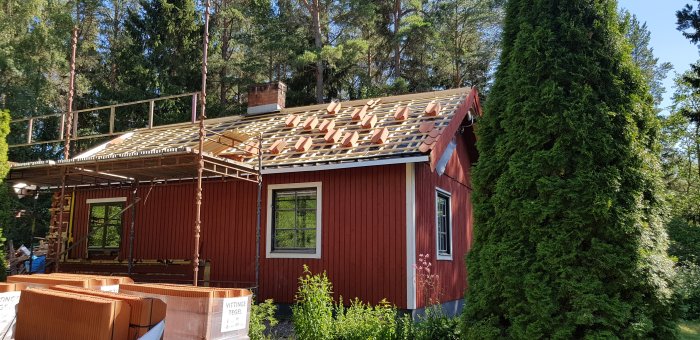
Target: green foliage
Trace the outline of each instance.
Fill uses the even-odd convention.
[[[681,317],[687,320],[700,320],[700,266],[692,262],[681,262],[678,266],[678,273],[676,285],[676,291],[680,299],[682,312]]]
[[[383,300],[377,305],[373,307],[357,299],[352,300],[349,308],[344,307],[341,300],[336,307],[335,334],[336,339],[354,340],[375,339],[396,339],[398,335],[397,318],[398,313],[395,307],[385,300]]]
[[[248,335],[251,340],[266,340],[271,338],[265,334],[265,332],[268,326],[273,327],[279,322],[275,317],[275,315],[277,308],[272,299],[266,299],[264,302],[252,305],[250,318]]]
[[[615,0],[553,2],[549,1],[513,0],[507,3],[501,60],[478,130],[480,159],[473,173],[475,230],[473,247],[468,257],[469,280],[463,324],[465,338],[676,338],[676,330],[672,294],[673,264],[666,252],[668,241],[661,220],[662,206],[660,169],[656,155],[659,150],[657,137],[660,127],[646,83],[631,57],[631,49],[621,34]]]
[[[447,316],[439,305],[426,308],[424,315],[420,316],[418,322],[415,327],[415,339],[460,339],[462,328],[460,324],[460,318],[456,317],[452,318]]]
[[[328,279],[325,273],[318,275],[313,275],[310,271],[308,267],[304,264],[304,275],[299,278],[299,286],[295,298],[296,303],[292,306],[294,327],[296,336],[300,339],[332,339],[334,331],[333,309],[332,284]]]

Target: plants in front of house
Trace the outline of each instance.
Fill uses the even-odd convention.
[[[267,327],[273,327],[279,322],[275,317],[275,315],[277,308],[274,304],[272,299],[268,299],[263,302],[251,305],[251,310],[248,335],[251,340],[266,340],[271,338],[265,334]]]
[[[332,295],[332,284],[329,280],[325,272],[315,275],[310,272],[308,266],[304,265],[304,272],[303,276],[299,278],[299,286],[295,297],[296,303],[292,308],[294,329],[297,337],[300,339],[316,339],[321,340],[334,338],[333,300]]]
[[[432,266],[429,255],[420,255],[416,265],[416,283],[427,307],[424,314],[418,317],[417,324],[410,315],[400,313],[396,307],[387,300],[383,300],[374,306],[355,298],[348,307],[344,306],[342,297],[335,304],[332,295],[333,287],[325,272],[318,274],[311,273],[308,267],[304,265],[304,274],[299,279],[299,285],[296,297],[296,304],[292,307],[294,327],[298,339],[341,339],[345,340],[386,339],[399,339],[403,340],[414,339],[458,339],[460,334],[459,318],[452,318],[446,315],[441,307],[440,300],[442,293],[439,283],[439,276],[431,270]]]

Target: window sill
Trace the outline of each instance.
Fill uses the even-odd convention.
[[[453,256],[451,254],[449,255],[437,255],[436,259],[439,261],[451,261],[453,260]]]
[[[271,252],[266,254],[267,259],[268,258],[288,258],[295,259],[293,258],[306,259],[320,259],[322,254],[318,253],[312,253],[290,252]]]

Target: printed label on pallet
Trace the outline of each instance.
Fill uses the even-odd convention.
[[[235,298],[223,298],[223,305],[221,331],[222,333],[231,331],[242,330],[246,328],[246,324],[248,308],[248,297],[237,297]]]
[[[16,292],[12,292],[0,293],[0,332],[7,338],[11,339],[13,334],[15,321],[16,311],[16,305],[18,304],[20,297],[20,292],[18,291]]]
[[[100,286],[100,290],[102,291],[109,292],[118,293],[119,291],[119,285],[107,285],[103,286]]]

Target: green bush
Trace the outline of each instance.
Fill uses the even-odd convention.
[[[476,339],[503,338],[529,339],[552,338],[676,338],[676,323],[672,302],[673,262],[667,255],[668,239],[662,222],[663,182],[660,177],[658,133],[660,126],[646,83],[630,55],[631,48],[620,33],[615,0],[534,1],[530,0],[509,0],[507,4],[503,30],[501,59],[485,107],[485,112],[477,124],[479,160],[473,171],[473,201],[474,225],[473,246],[468,255],[469,288],[466,293],[463,336]]]
[[[275,316],[277,308],[273,303],[273,299],[269,299],[260,304],[252,304],[249,328],[249,336],[251,340],[263,340],[270,339],[270,337],[265,335],[265,331],[268,325],[271,327],[275,326],[278,322]]]
[[[299,278],[299,286],[295,297],[296,303],[292,308],[294,328],[296,336],[300,339],[317,339],[321,340],[333,338],[334,329],[333,310],[332,285],[328,279],[325,272],[318,275],[313,275],[309,270],[308,266],[304,265],[304,275]]]
[[[424,316],[419,317],[418,323],[415,326],[415,339],[446,339],[460,339],[461,328],[460,323],[460,319],[457,317],[449,317],[444,313],[439,305],[426,308]]]
[[[335,336],[338,339],[352,340],[377,339],[396,339],[398,334],[397,331],[397,322],[398,312],[396,308],[387,301],[383,300],[377,305],[373,307],[363,302],[356,298],[347,309],[344,307],[341,300],[336,307]]]
[[[683,262],[678,265],[677,270],[677,276],[676,291],[679,297],[681,308],[681,317],[687,320],[695,320],[700,319],[700,266],[697,265],[691,262]]]

